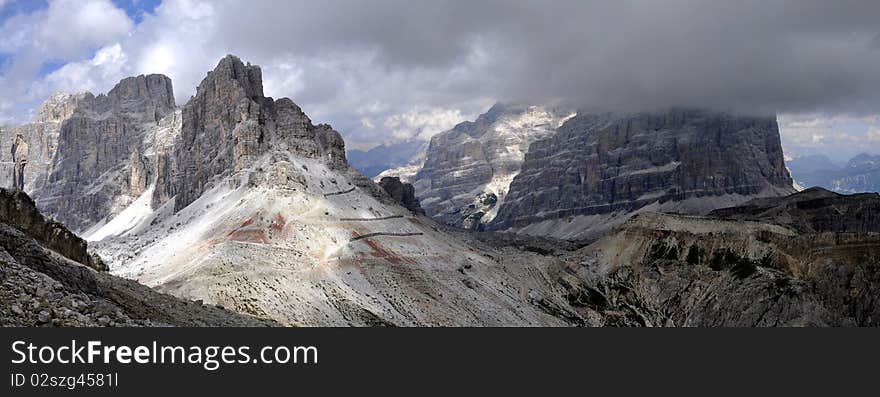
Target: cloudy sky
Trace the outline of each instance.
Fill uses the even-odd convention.
[[[184,104],[205,74],[225,54],[232,53],[263,68],[266,95],[292,98],[317,122],[329,122],[345,136],[350,147],[364,148],[378,143],[427,138],[463,120],[472,119],[497,100],[527,103],[559,103],[591,110],[642,111],[674,106],[701,106],[738,112],[778,113],[786,152],[791,155],[824,153],[840,160],[860,152],[880,152],[880,0],[772,0],[716,1],[697,0],[541,1],[513,0],[458,1],[354,0],[347,1],[231,0],[0,0],[0,125],[29,121],[35,107],[53,91],[106,91],[123,76],[160,72],[173,78],[178,104]]]

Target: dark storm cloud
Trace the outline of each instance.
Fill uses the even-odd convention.
[[[0,53],[8,58],[0,67],[0,88],[8,99],[0,98],[0,122],[21,121],[53,90],[105,91],[122,77],[143,73],[165,73],[173,79],[178,102],[184,104],[206,73],[228,52],[262,66],[268,95],[292,97],[316,122],[330,122],[345,135],[348,144],[366,146],[388,141],[425,138],[485,111],[495,100],[535,104],[562,102],[569,106],[597,110],[628,111],[684,106],[712,107],[741,112],[863,116],[880,114],[880,0],[606,0],[475,0],[467,1],[417,0],[165,0],[137,26],[98,35],[108,24],[81,23],[82,34],[72,34],[67,23],[52,22],[55,14],[66,20],[80,8],[102,2],[53,1],[49,8],[0,20]],[[42,64],[61,56],[71,62],[48,76],[38,77]],[[124,11],[109,10],[121,16],[118,26],[131,27]]]
[[[305,56],[364,50],[376,51],[375,63],[388,71],[452,68],[477,52],[490,59],[486,84],[479,83],[479,76],[470,76],[467,94],[500,95],[509,99],[536,102],[567,100],[586,107],[613,109],[653,108],[676,105],[707,106],[746,111],[818,111],[864,113],[876,112],[880,87],[880,22],[880,1],[845,1],[794,0],[788,1],[654,1],[650,0],[596,1],[396,1],[372,1],[272,2],[259,0],[221,14],[217,24],[229,27],[228,33],[216,38],[231,48],[243,48],[259,57],[283,51]]]

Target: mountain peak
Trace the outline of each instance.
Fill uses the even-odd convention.
[[[251,169],[255,163],[271,152],[284,152],[307,158],[318,159],[333,167],[346,165],[342,137],[326,125],[313,125],[311,121],[292,100],[285,98],[275,101],[264,96],[260,66],[243,63],[237,56],[229,55],[220,60],[215,69],[209,73],[198,86],[196,94],[182,109],[181,142],[174,147],[171,160],[176,173],[162,174],[158,181],[164,193],[152,204],[157,205],[176,195],[175,210],[183,209],[204,193],[209,182]]]
[[[61,92],[56,92],[50,96],[47,100],[40,105],[37,111],[36,122],[59,122],[69,117],[74,111],[79,101],[85,97],[85,93],[72,94]]]
[[[168,77],[161,74],[149,74],[124,78],[112,89],[107,93],[107,97],[117,101],[136,100],[146,99],[151,101],[158,105],[170,109],[175,107],[172,80]]]
[[[245,63],[238,57],[234,55],[225,55],[218,63],[214,70],[208,73],[207,77],[202,82],[197,89],[197,96],[201,92],[205,91],[210,86],[226,87],[231,84],[236,84],[241,87],[249,98],[260,98],[264,97],[262,81],[262,75],[260,67],[249,63]]]

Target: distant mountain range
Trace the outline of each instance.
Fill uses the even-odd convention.
[[[348,149],[347,154],[349,164],[354,168],[360,171],[367,177],[374,178],[384,171],[390,169],[414,164],[418,162],[420,155],[424,154],[428,141],[411,140],[392,144],[385,144],[374,147],[368,150]]]
[[[813,155],[798,157],[787,162],[788,167],[796,183],[804,188],[819,186],[840,193],[880,192],[880,155],[871,155],[863,153],[852,158],[845,164],[837,164],[824,155]]]
[[[187,104],[175,104],[171,79],[160,74],[125,78],[106,94],[54,95],[39,111],[33,123],[0,128],[0,188],[0,221],[0,325],[59,325],[522,326],[677,326],[875,325],[880,323],[879,194],[842,195],[814,187],[795,194],[783,157],[776,120],[693,109],[631,114],[599,114],[546,107],[497,104],[478,118],[433,137],[427,149],[419,142],[382,146],[353,156],[369,176],[394,162],[408,180],[368,178],[347,161],[343,136],[327,124],[316,124],[290,99],[265,97],[261,69],[230,54],[206,75]],[[848,163],[841,186],[868,185],[878,162],[874,156],[859,156]],[[828,167],[815,160],[813,172]]]
[[[432,138],[421,166],[409,166],[385,171],[381,175],[395,175],[412,182],[425,213],[442,223],[466,229],[508,231],[538,236],[580,240],[595,238],[642,210],[702,214],[717,208],[736,205],[757,197],[786,195],[794,191],[791,178],[785,167],[777,123],[774,117],[750,117],[693,109],[675,109],[664,112],[629,114],[595,114],[537,106],[512,106],[498,103],[474,121],[464,122]]]

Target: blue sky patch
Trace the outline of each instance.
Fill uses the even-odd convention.
[[[124,10],[129,17],[138,25],[142,21],[145,13],[154,14],[157,7],[161,4],[161,0],[113,0],[113,3],[118,7]]]
[[[48,60],[43,63],[39,72],[38,75],[39,78],[42,78],[60,68],[68,62],[61,60]]]
[[[0,10],[0,23],[2,23],[11,16],[21,13],[31,13],[37,10],[43,9],[48,7],[48,2],[45,0],[14,0],[7,2]]]

